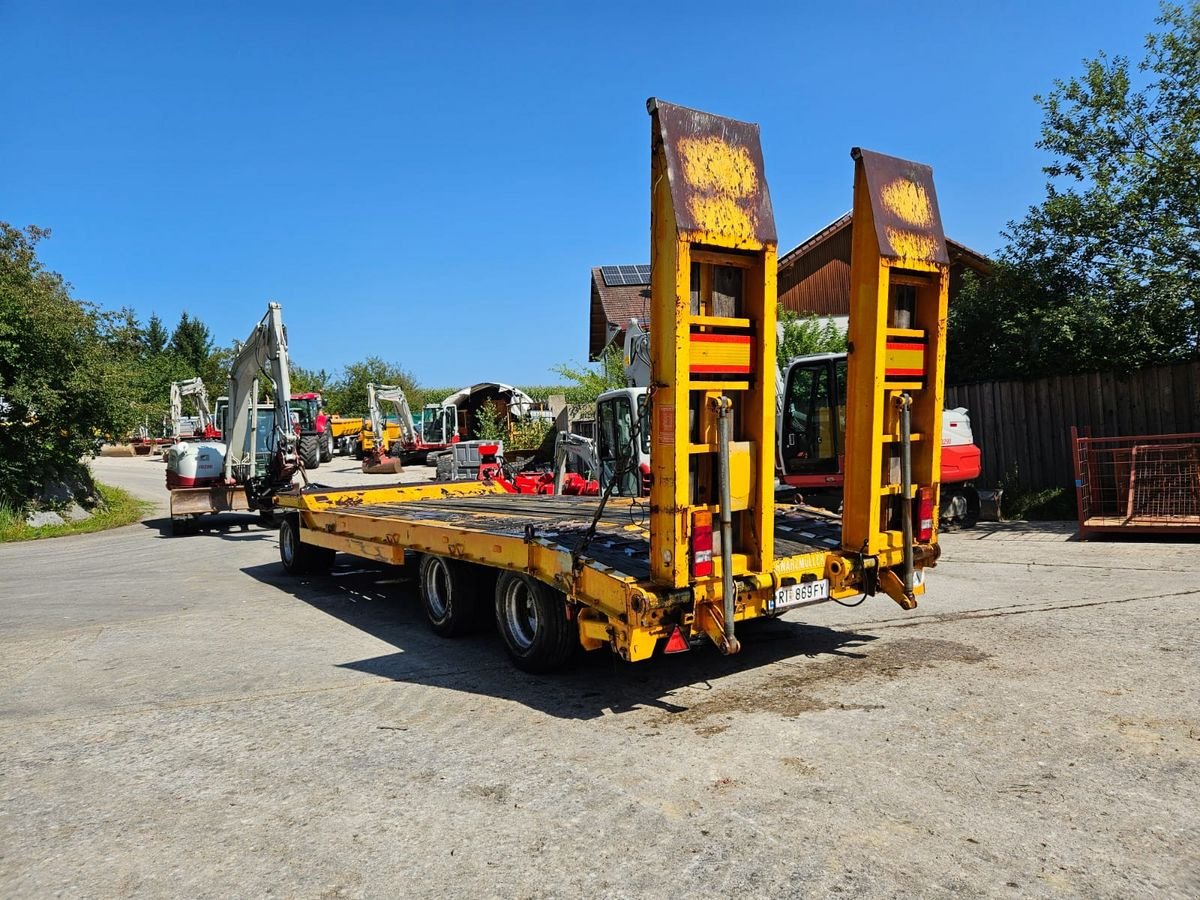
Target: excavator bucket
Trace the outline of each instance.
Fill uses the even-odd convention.
[[[851,152],[855,162],[848,367],[846,453],[842,549],[869,559],[872,568],[903,567],[904,580],[885,572],[880,585],[904,607],[914,605],[914,567],[936,559],[936,511],[938,503],[949,264],[931,167],[857,148]]]

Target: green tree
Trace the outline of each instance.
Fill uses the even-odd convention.
[[[372,382],[396,385],[402,388],[410,398],[410,405],[416,410],[417,404],[412,398],[417,392],[417,385],[412,375],[397,364],[387,362],[375,355],[345,366],[340,376],[333,381],[325,395],[328,412],[351,416],[363,416],[367,414],[367,383]]]
[[[606,391],[625,386],[623,351],[618,346],[610,345],[599,359],[593,363],[582,365],[564,363],[551,367],[552,371],[571,383],[565,388],[568,402],[577,404],[595,402],[598,396]]]
[[[948,374],[951,379],[1040,375],[1100,368],[1128,368],[1185,358],[1200,348],[1200,30],[1200,2],[1185,8],[1166,5],[1157,21],[1163,30],[1147,36],[1145,57],[1133,68],[1125,57],[1086,59],[1082,75],[1055,83],[1051,93],[1037,98],[1044,115],[1039,148],[1051,153],[1045,199],[1019,222],[1010,224],[994,278],[968,284],[951,309]]]
[[[475,413],[476,425],[475,433],[478,440],[505,440],[508,432],[506,418],[495,401],[488,399]]]
[[[45,484],[59,480],[86,484],[87,474],[79,459],[95,450],[104,433],[121,433],[132,424],[134,414],[129,377],[135,360],[113,350],[127,345],[129,320],[124,313],[106,315],[72,297],[61,276],[44,268],[37,257],[37,244],[50,233],[32,226],[21,230],[0,222],[0,503],[18,508],[37,496]]]
[[[146,353],[145,332],[132,309],[126,307],[116,312],[102,313],[102,329],[105,340],[112,352],[124,358],[135,359],[144,357]]]
[[[801,316],[790,310],[780,310],[778,317],[780,327],[777,342],[777,364],[781,372],[786,371],[789,361],[798,356],[817,353],[844,352],[847,348],[846,335],[832,318],[822,319],[812,314]]]
[[[207,367],[214,350],[214,345],[209,328],[200,320],[192,317],[184,310],[170,340],[169,348],[191,367],[196,374],[202,374]]]
[[[323,369],[317,370],[308,369],[292,364],[289,369],[292,392],[299,393],[317,392],[324,394],[330,390],[330,377],[327,371]]]
[[[143,340],[147,353],[152,356],[163,353],[167,347],[170,337],[159,316],[152,313],[144,330]]]

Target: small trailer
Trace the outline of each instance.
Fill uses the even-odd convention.
[[[843,517],[775,500],[776,237],[757,126],[651,100],[652,134],[651,376],[645,421],[632,416],[623,453],[601,497],[514,495],[492,481],[333,489],[314,486],[275,493],[282,564],[290,574],[328,572],[337,552],[414,569],[423,606],[433,630],[450,638],[494,617],[508,653],[519,668],[540,673],[561,665],[574,649],[610,648],[624,660],[637,661],[708,638],[727,654],[740,650],[736,624],[812,604],[883,592],[909,610],[925,590],[925,572],[938,560],[937,522],[948,259],[929,167],[856,149],[851,321]],[[624,470],[637,471],[641,427],[650,429],[649,497],[613,496]]]

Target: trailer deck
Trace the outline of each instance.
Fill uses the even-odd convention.
[[[345,494],[356,497],[381,490],[376,484],[337,489],[340,503],[327,488],[311,487],[302,492],[337,504],[339,517],[370,522],[415,522],[520,539],[538,538],[570,554],[584,538],[600,504],[599,497],[481,493],[465,497],[455,490],[451,495],[410,500],[399,495],[390,501],[347,504]],[[639,581],[650,579],[648,503],[639,498],[611,496],[582,557]],[[841,518],[821,509],[795,504],[775,509],[775,556],[777,560],[836,550],[840,545]],[[356,530],[348,521],[343,530]],[[474,482],[449,483],[440,486]]]
[[[678,625],[691,626],[720,588],[720,561],[715,559],[717,576],[679,590],[655,584],[652,575],[648,502],[639,498],[609,497],[589,540],[587,536],[602,501],[596,497],[511,494],[494,482],[471,481],[389,486],[366,485],[335,489],[314,485],[276,496],[277,506],[302,544],[405,567],[425,557],[434,556],[496,572],[523,573],[561,592],[574,608],[582,644],[590,648],[610,645],[627,660],[644,659]],[[743,585],[733,611],[736,621],[778,614],[794,606],[859,594],[859,586],[843,579],[850,567],[840,547],[840,517],[811,507],[784,505],[775,509],[774,561],[770,574]]]

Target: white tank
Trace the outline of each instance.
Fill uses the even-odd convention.
[[[217,441],[180,441],[169,448],[166,457],[167,464],[166,481],[168,489],[199,487],[220,483],[223,479],[223,474],[225,455],[225,444]]]

